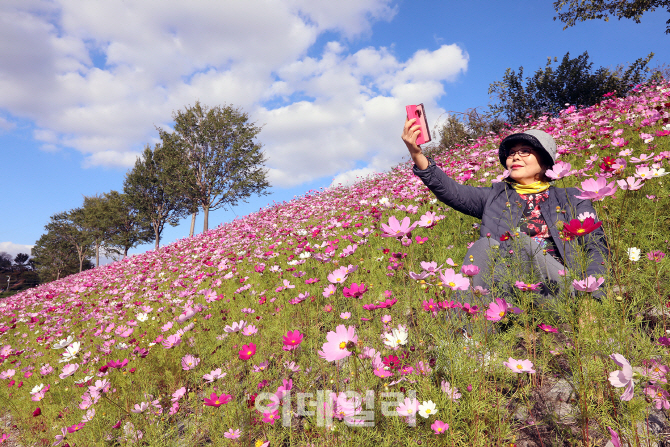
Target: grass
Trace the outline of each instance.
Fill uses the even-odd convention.
[[[265,209],[198,236],[17,294],[0,303],[2,313],[0,351],[3,356],[1,399],[19,430],[15,440],[25,445],[115,446],[230,445],[399,445],[506,446],[523,441],[545,446],[602,445],[610,438],[609,426],[631,445],[643,446],[662,437],[654,422],[667,432],[666,381],[649,384],[650,365],[667,372],[668,348],[657,341],[668,332],[668,259],[648,259],[647,253],[668,250],[669,190],[665,177],[648,179],[640,191],[622,191],[594,204],[611,248],[603,300],[594,300],[588,293],[564,294],[539,307],[534,293],[518,290],[506,298],[523,311],[494,324],[480,312],[472,317],[453,307],[432,314],[423,304],[459,298],[434,275],[421,282],[410,279],[408,272],[421,272],[421,262],[445,263],[448,258],[460,264],[469,243],[478,238],[477,221],[435,202],[430,194],[405,164],[388,173],[367,179],[352,186],[332,188]],[[608,181],[632,176],[637,170],[629,158],[653,152],[664,167],[670,154],[670,136],[661,135],[646,144],[639,134],[663,132],[663,118],[670,110],[670,85],[641,87],[635,95],[580,111],[568,109],[558,118],[530,124],[553,134],[566,161],[578,172],[557,182],[558,186],[579,186],[584,179],[601,175],[604,156],[629,160],[626,168]],[[435,158],[452,176],[473,185],[485,186],[501,172],[496,154],[500,137],[491,136]],[[436,212],[440,222],[429,228],[418,227],[411,234],[428,240],[407,245],[383,236],[379,225],[394,217],[415,221],[428,212]],[[636,372],[634,397],[626,402],[607,377],[619,368],[609,355],[622,354]],[[356,340],[342,347],[352,354],[336,362],[326,361],[318,354],[340,326],[340,335],[350,326]],[[427,417],[403,418],[392,413],[402,402],[414,396],[421,403],[432,401],[438,412]],[[395,355],[400,368],[384,378],[376,375],[373,360],[378,353],[381,360]],[[538,282],[535,274],[518,264],[510,264],[508,281]],[[350,265],[350,272],[332,295],[324,296],[330,273]],[[402,324],[408,340],[393,350],[381,338]],[[510,358],[531,361],[535,372],[517,374],[502,364]],[[283,336],[296,329],[304,336],[297,349],[284,351]],[[271,416],[269,395],[291,388],[277,414]],[[82,396],[103,379],[110,383],[90,406]],[[330,392],[339,395],[333,419],[323,409]],[[473,339],[466,343],[458,332],[467,318],[473,328]],[[359,300],[343,293],[354,283],[368,289]],[[66,348],[53,349],[69,336],[74,357],[61,363]],[[204,405],[213,392],[221,401],[230,394],[230,401],[217,407]],[[39,401],[30,392],[41,384],[50,386]],[[443,389],[446,381],[462,395],[454,400]],[[431,427],[437,419],[450,425],[438,435]],[[487,303],[500,294],[502,282],[484,297]],[[180,343],[167,349],[163,340],[179,334]],[[252,342],[257,350],[247,361],[240,358]],[[631,246],[642,250],[638,261],[628,259]],[[199,360],[185,370],[183,360],[188,354]],[[249,335],[231,329],[243,319]],[[391,307],[368,309],[388,300],[397,300]],[[620,137],[629,143],[622,149],[611,144]],[[537,325],[550,324],[557,332],[543,332]],[[74,373],[66,377],[64,365],[77,365]],[[565,280],[584,279],[575,270]],[[203,375],[226,375],[208,382]],[[352,421],[366,421],[372,426],[352,425]],[[616,155],[623,149],[631,149],[630,155]],[[230,430],[240,438],[223,437]],[[129,360],[119,368],[113,361]],[[367,228],[368,236],[355,234]]]

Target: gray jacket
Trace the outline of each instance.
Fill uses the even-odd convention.
[[[480,235],[485,238],[488,232],[494,240],[499,241],[501,236],[508,231],[512,232],[517,228],[526,204],[512,186],[504,182],[495,183],[489,187],[477,187],[459,184],[437,166],[432,158],[428,158],[430,165],[423,171],[414,166],[413,171],[435,195],[441,201],[458,211],[481,220]],[[540,208],[558,250],[566,266],[573,270],[581,270],[576,259],[577,244],[583,244],[590,260],[584,277],[591,275],[604,275],[606,271],[605,264],[609,251],[604,232],[601,227],[587,235],[565,243],[560,238],[559,231],[555,224],[559,221],[568,222],[572,219],[576,219],[579,214],[588,212],[596,215],[595,210],[590,200],[575,198],[581,192],[576,188],[561,188],[550,186],[548,199],[542,202]],[[503,241],[500,247],[504,249],[512,241]]]

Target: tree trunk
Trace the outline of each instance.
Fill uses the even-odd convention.
[[[203,233],[207,232],[208,230],[208,219],[209,207],[207,206],[203,206],[204,221],[203,228]]]
[[[129,247],[124,247],[124,252],[123,259],[125,259],[126,258],[128,253]]]
[[[158,230],[158,226],[156,225],[152,225],[154,226],[155,238],[155,250],[157,251],[159,248],[160,239],[160,235]]]
[[[194,233],[196,218],[197,213],[195,211],[192,215],[192,221],[191,221],[189,237],[193,237]]]
[[[100,245],[99,241],[96,240],[96,268],[99,267],[99,251]]]

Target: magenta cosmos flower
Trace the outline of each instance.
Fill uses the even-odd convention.
[[[543,324],[538,324],[538,328],[546,332],[557,333],[558,331],[559,330],[549,325],[542,323]]]
[[[516,287],[523,291],[537,291],[542,283],[531,284],[527,284],[523,282],[519,281],[516,281],[515,284]]]
[[[335,332],[329,331],[327,334],[327,342],[323,344],[322,351],[318,351],[319,356],[329,362],[336,361],[351,355],[351,352],[347,350],[347,346],[350,342],[355,343],[358,341],[354,326],[345,327],[344,325],[338,325]]]
[[[449,427],[449,425],[443,421],[437,420],[431,425],[431,428],[437,436],[438,435],[444,433]]]
[[[531,368],[533,368],[533,364],[529,359],[523,360],[516,360],[510,357],[508,362],[503,362],[504,366],[508,367],[511,370],[516,373],[535,373],[535,370]]]
[[[251,358],[256,352],[256,346],[254,343],[250,343],[247,345],[243,345],[241,350],[239,352],[239,358],[242,360],[247,360]]]
[[[218,407],[231,401],[233,396],[223,393],[219,396],[214,392],[209,397],[204,399],[204,404],[207,406],[211,406]]]
[[[299,329],[294,331],[288,331],[286,335],[283,338],[283,344],[287,346],[296,347],[301,344],[303,339],[304,335],[299,332]]]
[[[614,371],[609,374],[609,380],[612,386],[617,387],[625,387],[625,390],[621,397],[621,400],[630,401],[634,395],[634,386],[632,365],[620,354],[614,353],[609,356],[618,366],[622,368],[621,370]]]
[[[381,237],[393,237],[400,238],[407,235],[410,232],[417,226],[418,222],[413,223],[415,224],[410,224],[410,218],[406,216],[400,223],[395,216],[391,216],[388,225],[382,223],[381,226],[384,232]]]
[[[440,277],[442,284],[454,290],[466,290],[469,288],[470,284],[469,280],[461,275],[455,273],[454,269],[445,269],[443,273],[440,273]]]
[[[362,282],[359,286],[357,283],[352,283],[351,287],[344,287],[343,292],[344,296],[347,297],[361,298],[363,294],[369,290]]]

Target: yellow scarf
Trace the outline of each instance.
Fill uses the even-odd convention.
[[[511,184],[518,194],[532,194],[541,192],[546,190],[552,185],[547,182],[538,181],[527,185],[523,185],[515,182],[511,182]]]

